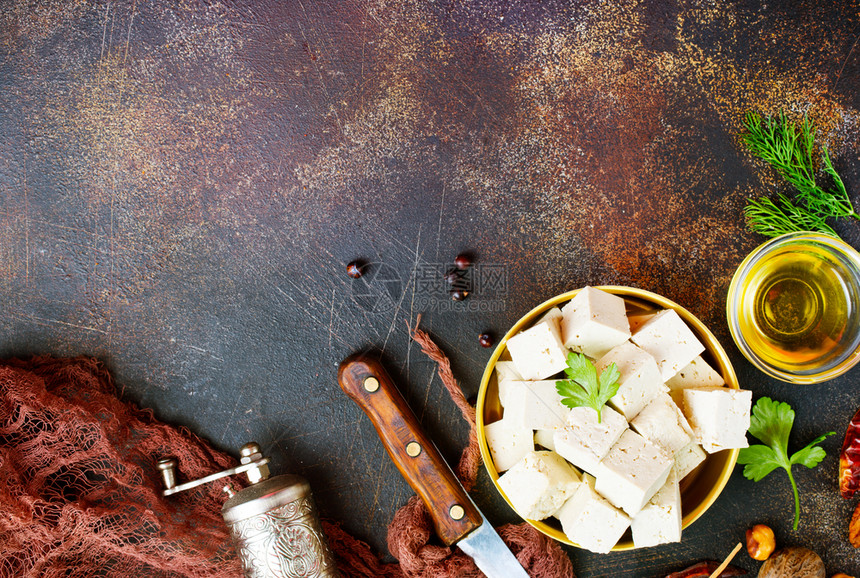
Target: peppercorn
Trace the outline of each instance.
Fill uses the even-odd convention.
[[[467,269],[472,263],[472,260],[470,256],[464,253],[461,253],[455,258],[454,263],[458,269],[463,270]]]
[[[462,279],[463,275],[462,272],[455,268],[451,268],[445,273],[443,277],[446,283],[452,286]]]
[[[468,297],[469,293],[468,291],[460,289],[455,289],[450,292],[451,298],[455,301],[463,301]]]
[[[364,270],[363,264],[359,261],[351,261],[347,266],[347,275],[354,279],[359,279],[363,274]]]

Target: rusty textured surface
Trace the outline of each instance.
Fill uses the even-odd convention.
[[[478,346],[476,334],[489,329],[500,335],[524,312],[554,294],[587,284],[629,284],[663,294],[698,314],[727,346],[743,385],[797,406],[796,444],[826,430],[843,431],[858,402],[856,373],[810,390],[781,385],[754,371],[732,345],[723,314],[726,291],[735,266],[761,239],[745,231],[740,214],[747,196],[780,190],[781,183],[740,149],[737,136],[745,110],[807,112],[817,121],[851,192],[860,189],[860,51],[858,2],[641,2],[351,1],[1,1],[0,18],[0,355],[91,353],[107,362],[130,398],[235,453],[244,441],[257,439],[283,469],[309,477],[322,510],[382,551],[390,515],[411,494],[379,444],[371,425],[335,385],[337,363],[365,346],[381,350],[417,414],[452,461],[467,433],[428,363],[408,342],[405,322],[424,312],[424,323],[449,353],[469,395],[474,395],[489,351]],[[781,544],[804,544],[822,553],[830,572],[859,573],[860,566],[845,534],[851,505],[838,498],[835,472],[838,441],[824,442],[829,455],[818,470],[798,472],[803,510],[801,531],[790,532],[790,489],[781,477],[755,485],[736,473],[720,500],[676,545],[602,557],[569,549],[579,576],[657,576],[702,558],[722,558],[756,521],[774,525]],[[507,294],[473,296],[502,310],[439,310],[427,304],[416,272],[449,261],[463,248],[507,271]],[[515,519],[483,475],[475,496],[496,524]],[[344,264],[363,258],[381,275],[368,287],[345,276]],[[856,224],[838,225],[855,247],[860,241]],[[738,564],[752,570],[757,564],[740,556]]]

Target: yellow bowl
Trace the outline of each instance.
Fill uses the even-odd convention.
[[[485,432],[485,425],[502,418],[503,409],[499,401],[494,369],[497,361],[510,359],[506,344],[510,338],[533,324],[543,313],[556,306],[562,306],[574,297],[580,289],[553,297],[533,309],[514,324],[497,346],[484,371],[478,395],[477,412],[479,444],[482,457],[493,484],[511,507],[511,502],[498,483],[499,476],[488,448]],[[666,298],[641,289],[619,286],[602,286],[597,288],[624,298],[628,314],[664,309],[674,309],[693,331],[706,348],[702,356],[711,366],[721,374],[729,388],[739,389],[736,375],[724,350],[715,337],[702,322],[681,306]],[[686,528],[701,516],[715,501],[728,481],[736,462],[739,450],[733,449],[712,454],[681,482],[682,506],[682,527]],[[544,521],[524,520],[548,536],[568,545],[577,546],[562,532],[560,524],[552,517]],[[629,531],[612,550],[619,551],[634,549]]]

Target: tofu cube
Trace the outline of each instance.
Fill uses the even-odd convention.
[[[629,429],[624,431],[621,437],[597,467],[596,483],[595,489],[615,506],[622,509],[630,516],[635,516],[642,508],[664,484],[675,461],[655,445],[640,435]]]
[[[575,494],[561,507],[556,516],[560,521],[564,532],[570,540],[580,547],[596,553],[609,553],[631,524],[631,519],[596,492],[594,478],[584,473],[582,481]]]
[[[496,376],[498,382],[509,380],[523,380],[523,378],[514,365],[513,361],[497,361],[495,365]]]
[[[508,400],[512,391],[523,387],[532,382],[528,382],[520,380],[513,380],[509,379],[497,383],[499,400],[502,407],[504,408],[509,405]]]
[[[625,302],[622,298],[591,287],[585,287],[566,305],[562,309],[561,329],[564,346],[593,358],[598,358],[617,345],[628,340],[631,334],[626,316]]]
[[[672,468],[680,481],[688,475],[706,459],[707,454],[696,442],[692,442],[675,453],[675,464]]]
[[[659,312],[657,311],[647,311],[649,312],[632,313],[627,315],[628,319],[628,323],[630,328],[631,333],[635,333],[643,324]]]
[[[503,419],[486,425],[485,434],[487,442],[496,470],[500,472],[508,470],[521,460],[525,455],[534,450],[533,433],[531,429],[517,427],[512,425],[509,420]]]
[[[554,320],[559,323],[563,316],[561,309],[558,307],[553,307],[541,316],[535,323],[540,323],[546,320]]]
[[[556,451],[553,439],[554,435],[557,430],[547,429],[539,429],[534,432],[534,443],[541,446],[546,449],[552,451]]]
[[[598,373],[602,373],[611,363],[615,363],[620,373],[619,388],[616,394],[607,402],[622,414],[628,421],[632,419],[660,393],[667,390],[656,362],[652,356],[629,341],[625,341],[608,352],[595,363]]]
[[[514,426],[532,430],[561,428],[566,424],[567,416],[570,411],[562,402],[562,398],[557,392],[555,380],[533,381],[511,381],[507,382],[510,388],[506,393],[505,417]]]
[[[679,481],[676,475],[671,473],[665,484],[651,499],[634,518],[631,524],[634,546],[638,548],[655,546],[661,544],[680,542],[682,530],[682,508]]]
[[[749,447],[745,434],[750,425],[751,391],[719,387],[704,387],[683,389],[684,399],[684,412],[693,431],[695,440],[706,452],[712,453],[726,449]]]
[[[514,365],[513,361],[497,361],[495,367],[495,371],[500,403],[504,408],[507,390],[509,381],[522,381],[523,379]]]
[[[680,408],[683,404],[683,389],[695,387],[701,387],[724,386],[725,382],[722,376],[709,365],[701,356],[697,356],[690,364],[683,368],[673,377],[667,380],[666,384],[670,390],[670,394]]]
[[[532,520],[541,520],[554,514],[574,493],[581,484],[580,475],[557,454],[547,451],[532,451],[524,456],[520,461],[499,478],[499,484],[516,510],[522,517]]]
[[[692,442],[693,432],[682,412],[667,393],[661,392],[630,423],[632,429],[662,449],[671,456]]]
[[[567,367],[567,351],[562,341],[558,321],[553,319],[547,319],[512,337],[507,341],[507,348],[518,372],[525,380],[542,380],[555,374]]]
[[[590,473],[594,474],[600,461],[605,457],[627,428],[627,423],[623,416],[612,409],[606,406],[601,409],[601,423],[597,419],[597,414],[592,408],[580,407],[571,409],[567,418],[567,424],[563,429],[555,430],[553,441],[555,451],[575,466]]]
[[[693,359],[704,351],[705,347],[698,339],[676,311],[668,309],[660,312],[646,322],[632,335],[631,340],[642,349],[651,354],[656,361],[664,381],[668,380],[689,364]]]
[[[697,356],[686,366],[666,382],[671,390],[698,387],[724,386],[725,382],[722,376],[707,363],[701,356]]]

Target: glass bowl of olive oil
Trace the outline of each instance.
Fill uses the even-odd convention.
[[[860,254],[850,246],[834,236],[811,232],[785,234],[764,243],[747,256],[736,271],[729,288],[727,303],[728,324],[734,340],[745,357],[766,374],[784,381],[801,384],[819,383],[843,374],[860,360]]]

